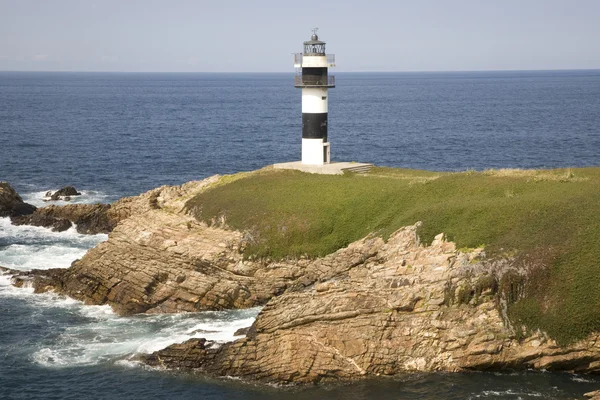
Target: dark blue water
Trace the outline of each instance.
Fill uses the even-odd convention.
[[[40,202],[40,192],[69,184],[86,191],[87,201],[110,201],[125,195],[133,195],[163,184],[177,184],[215,174],[250,170],[300,157],[301,120],[300,91],[293,87],[293,74],[104,74],[82,73],[0,73],[0,180],[10,181],[29,201]],[[330,138],[333,160],[372,162],[379,165],[448,171],[495,168],[546,168],[600,165],[600,71],[429,73],[338,73],[337,86],[329,95]],[[573,398],[600,386],[599,378],[550,373],[409,374],[398,378],[299,390],[255,387],[228,380],[208,380],[190,375],[152,371],[127,363],[128,355],[180,334],[187,334],[195,323],[218,323],[227,332],[230,322],[247,315],[118,318],[105,309],[86,306],[63,299],[10,288],[5,278],[0,284],[0,398],[21,399],[42,398],[245,399],[285,398],[382,399],[491,399]],[[23,268],[64,266],[103,238],[82,237],[73,232],[60,236],[34,229],[13,227],[0,220],[0,264]]]
[[[0,177],[18,186],[54,187],[66,184],[109,192],[114,195],[135,194],[163,184],[180,183],[214,174],[256,169],[268,164],[298,159],[300,155],[301,125],[300,90],[293,88],[292,74],[103,74],[81,73],[0,73]],[[516,167],[521,168],[544,168],[598,165],[600,144],[600,71],[559,71],[551,72],[403,73],[339,73],[336,86],[329,95],[330,138],[333,160],[373,162],[379,165],[438,170],[459,170]]]

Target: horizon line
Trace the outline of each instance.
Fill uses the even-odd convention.
[[[4,70],[0,69],[0,73],[105,73],[109,74],[113,73],[118,74],[294,74],[294,71],[117,71],[87,70]],[[583,71],[600,71],[600,67],[596,68],[568,68],[546,69],[475,69],[471,70],[467,69],[463,70],[369,70],[347,71],[336,71],[336,73],[469,73],[492,72],[550,72]]]

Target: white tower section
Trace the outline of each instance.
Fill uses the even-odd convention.
[[[295,67],[298,72],[295,81],[295,87],[302,89],[302,164],[313,165],[323,165],[330,162],[330,146],[327,135],[328,115],[328,88],[336,87],[334,77],[328,75],[328,68],[335,66],[334,55],[325,55],[325,42],[319,41],[315,31],[312,36],[310,41],[304,42],[304,52],[295,55]]]

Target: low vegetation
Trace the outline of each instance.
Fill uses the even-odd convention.
[[[533,271],[526,280],[500,282],[499,292],[511,294],[509,315],[514,324],[532,329],[540,328],[561,342],[570,342],[600,328],[600,168],[545,170],[494,170],[479,172],[442,173],[388,168],[375,168],[369,174],[336,176],[314,175],[294,171],[264,170],[226,178],[228,183],[214,186],[188,201],[187,208],[196,218],[209,224],[219,224],[246,232],[248,243],[245,256],[279,258],[304,256],[311,257],[326,255],[370,233],[386,237],[400,227],[423,221],[419,233],[423,242],[429,243],[437,233],[443,232],[461,248],[485,247],[488,256],[516,256],[519,263]],[[478,290],[460,292],[464,300]]]

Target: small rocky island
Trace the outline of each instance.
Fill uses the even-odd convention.
[[[108,241],[99,244],[69,268],[20,273],[12,270],[14,285],[33,285],[37,293],[52,290],[91,304],[108,304],[119,314],[188,312],[264,306],[252,327],[237,341],[217,345],[201,338],[178,344],[139,358],[149,365],[268,383],[308,383],[357,379],[416,371],[441,371],[537,369],[594,373],[600,371],[599,320],[587,311],[581,327],[577,315],[559,327],[556,307],[572,308],[567,287],[558,300],[545,291],[557,287],[555,275],[574,252],[570,246],[581,246],[577,252],[578,269],[573,269],[573,279],[593,279],[592,285],[598,286],[597,263],[598,244],[589,237],[599,224],[594,202],[573,203],[599,191],[600,173],[598,169],[539,171],[495,171],[446,174],[377,168],[366,174],[328,177],[268,169],[157,188],[139,196],[122,199],[111,205],[53,205],[37,209],[24,203],[8,184],[0,184],[0,213],[18,223],[58,227],[66,220],[83,233],[110,232]],[[588,293],[572,301],[592,301],[596,293]],[[312,193],[299,195],[295,189],[314,188]],[[310,196],[312,210],[305,210],[306,197]]]

